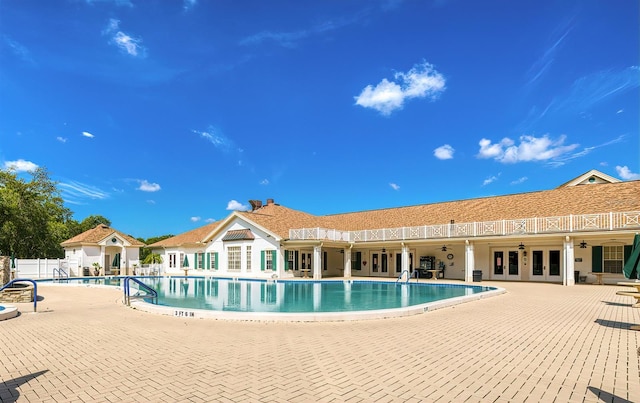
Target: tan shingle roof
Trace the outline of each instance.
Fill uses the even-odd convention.
[[[547,217],[583,214],[628,211],[640,211],[640,181],[630,181],[617,183],[573,186],[544,191],[447,202],[333,215],[323,217],[320,227],[345,230],[354,230],[442,224],[446,224],[453,220],[457,223],[490,221],[494,220],[539,217]]]
[[[216,221],[190,231],[157,242],[146,246],[149,248],[174,247],[200,242],[222,222]]]
[[[407,227],[424,225],[447,224],[453,220],[457,223],[489,221],[504,219],[565,216],[572,214],[606,213],[620,211],[640,211],[640,181],[615,183],[567,187],[537,192],[463,200],[432,204],[333,215],[323,217],[324,227],[351,231],[356,230],[379,228]]]
[[[457,223],[477,222],[509,219],[562,216],[597,213],[632,211],[640,211],[640,180],[616,183],[583,185],[566,187],[543,191],[410,206],[322,216],[316,216],[275,204],[269,204],[250,212],[237,212],[242,216],[285,239],[289,237],[289,229],[310,228],[317,227],[342,230],[353,230],[374,229],[446,224],[453,220]],[[149,246],[177,246],[187,242],[198,242],[216,228],[217,222],[154,244]]]
[[[269,204],[251,212],[238,212],[239,215],[243,216],[261,226],[269,230],[283,238],[289,238],[289,229],[295,228],[312,227],[316,227],[320,224],[319,217],[301,211],[295,210],[276,204]]]
[[[61,243],[62,247],[70,246],[76,244],[96,244],[106,238],[115,234],[124,239],[133,246],[144,246],[145,244],[134,238],[121,232],[102,224],[100,224],[95,227],[71,238]]]

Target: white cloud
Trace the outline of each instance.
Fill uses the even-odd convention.
[[[452,159],[454,154],[455,150],[454,148],[447,144],[444,145],[439,147],[434,150],[434,153],[435,157],[441,160]]]
[[[197,216],[192,216],[191,218],[190,216],[190,221],[193,222],[197,222],[201,220],[201,217]]]
[[[67,138],[66,138],[59,136],[55,138],[57,139],[56,140],[62,143],[66,143],[67,142]]]
[[[406,99],[419,98],[428,98],[434,101],[445,89],[445,78],[428,63],[424,62],[421,64],[416,65],[406,73],[400,72],[395,73],[394,77],[395,81],[390,81],[385,78],[375,86],[369,85],[364,88],[358,97],[354,97],[357,105],[367,108],[375,109],[383,115],[389,115],[394,111],[402,108]]]
[[[123,32],[119,28],[120,21],[114,18],[110,19],[107,27],[102,33],[110,38],[110,42],[128,54],[135,57],[142,57],[146,56],[146,49],[141,44],[142,40],[131,36]]]
[[[35,62],[32,58],[30,52],[26,47],[19,43],[13,40],[7,36],[3,36],[4,41],[7,45],[17,57],[19,57],[22,61],[27,62],[35,66]]]
[[[626,166],[616,166],[616,170],[618,174],[619,177],[624,180],[636,180],[640,179],[640,173],[634,173],[630,171],[630,169]]]
[[[197,0],[184,0],[183,3],[183,9],[184,11],[188,11],[193,8],[197,4]]]
[[[515,185],[520,184],[528,180],[528,178],[526,177],[522,177],[518,179],[511,182],[511,185]]]
[[[82,136],[89,138],[93,138],[95,137],[92,133],[84,131],[82,132]]]
[[[350,18],[338,18],[321,22],[311,28],[303,29],[296,31],[283,32],[263,31],[245,38],[240,41],[240,45],[247,46],[252,46],[270,42],[286,48],[296,48],[300,42],[307,38],[325,34],[350,25],[356,23],[360,20],[361,16]]]
[[[145,201],[149,204],[155,205],[156,204],[155,200],[149,199]]]
[[[217,221],[213,218],[208,218],[204,220],[206,221],[204,222],[211,223]]]
[[[146,180],[139,180],[140,185],[137,190],[140,190],[146,192],[155,192],[161,190],[161,188],[159,184],[155,183],[151,183]]]
[[[5,161],[4,166],[4,170],[10,170],[16,172],[30,172],[34,171],[39,167],[35,163],[21,159],[14,161]]]
[[[563,145],[566,139],[565,135],[560,136],[557,140],[553,140],[547,135],[537,138],[533,136],[524,135],[519,138],[520,144],[516,145],[514,141],[508,138],[504,138],[498,143],[492,144],[492,141],[484,138],[479,141],[480,149],[477,157],[487,159],[492,158],[501,163],[513,163],[535,161],[553,161],[562,157],[577,148],[579,144]]]
[[[215,147],[225,152],[229,152],[233,146],[233,142],[227,137],[219,130],[211,127],[206,131],[191,130],[192,132],[197,134],[211,142]]]
[[[260,184],[263,185],[268,185],[270,183],[268,179],[262,179],[264,180],[260,181]]]
[[[499,175],[497,176],[492,176],[488,178],[483,181],[483,186],[485,186],[492,183],[493,182],[497,180]]]
[[[63,199],[67,202],[73,204],[81,204],[82,199],[94,199],[102,200],[108,198],[109,194],[102,190],[94,186],[74,181],[67,182],[60,182],[58,185],[61,191]]]
[[[251,209],[249,205],[244,205],[241,203],[235,200],[230,200],[228,203],[226,210],[239,211],[248,211]]]
[[[620,114],[624,112],[624,109],[621,109],[617,111],[616,114]]]
[[[401,188],[400,187],[398,184],[394,183],[391,183],[389,184],[391,188],[397,191]]]

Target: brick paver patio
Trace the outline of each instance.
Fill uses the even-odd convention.
[[[37,313],[32,313],[33,304],[18,304],[21,316],[0,322],[0,402],[311,402],[389,402],[640,402],[639,332],[628,327],[640,323],[640,309],[630,307],[634,298],[615,295],[618,286],[581,285],[568,288],[553,284],[485,282],[481,285],[498,285],[508,290],[502,295],[410,317],[352,322],[310,323],[269,323],[192,319],[148,314],[121,305],[121,291],[101,288],[41,286]]]

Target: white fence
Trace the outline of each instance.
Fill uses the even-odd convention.
[[[69,265],[66,259],[53,259],[46,258],[42,259],[15,259],[15,268],[11,268],[14,278],[28,278],[32,279],[51,278],[54,276],[54,269],[61,269],[71,277],[81,275],[81,273],[77,273],[77,268],[69,271]],[[58,274],[56,271],[56,277]]]
[[[63,276],[65,274],[69,277],[81,277],[85,274],[83,268],[79,267],[77,260],[67,259],[44,258],[40,259],[15,259],[15,268],[11,268],[13,278],[44,279]],[[153,264],[149,265],[142,265],[135,268],[135,274],[139,276],[160,275],[164,275],[162,264]],[[88,275],[92,276],[94,272],[92,267],[84,269],[90,269]],[[57,272],[60,268],[63,272]],[[130,269],[131,275],[134,269]]]

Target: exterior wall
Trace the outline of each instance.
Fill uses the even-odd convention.
[[[211,241],[205,250],[207,252],[217,252],[219,267],[216,273],[220,274],[270,278],[273,274],[284,273],[284,259],[279,242],[274,237],[260,229],[243,221],[236,219],[226,227],[220,230],[217,234]],[[241,246],[241,267],[240,271],[230,271],[228,268],[228,247]],[[261,270],[261,252],[267,250],[277,250],[276,271]],[[248,229],[255,235],[255,240],[227,241],[222,241],[228,230],[241,230]],[[247,272],[246,248],[249,244],[251,247],[251,261],[250,263],[251,271]]]

